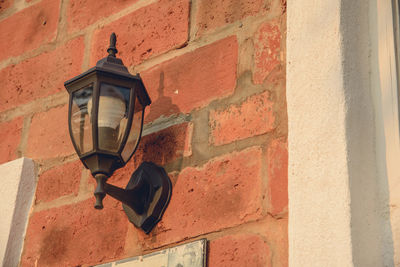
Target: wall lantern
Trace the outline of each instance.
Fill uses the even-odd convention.
[[[103,199],[107,194],[122,202],[123,208],[129,219],[134,225],[149,233],[161,218],[169,202],[172,188],[170,180],[164,169],[150,162],[143,162],[133,174],[125,190],[107,183],[107,179],[112,175],[114,171],[122,167],[130,160],[138,145],[141,135],[145,107],[152,102],[139,75],[134,76],[130,74],[120,58],[116,58],[116,34],[112,33],[110,39],[110,46],[107,50],[108,56],[98,61],[96,66],[64,83],[70,97],[68,118],[69,124],[69,132],[76,151],[85,167],[89,169],[98,183],[94,193],[96,200],[95,209],[103,209]]]

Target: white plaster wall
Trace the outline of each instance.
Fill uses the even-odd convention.
[[[287,62],[287,84],[289,164],[289,266],[352,266],[352,255],[350,221],[350,203],[349,178],[347,160],[346,125],[346,102],[344,92],[342,57],[343,52],[340,31],[341,3],[337,0],[312,1],[306,0],[288,0]]]
[[[382,137],[376,118],[377,102],[375,98],[376,83],[373,78],[376,62],[377,48],[372,40],[376,40],[372,30],[376,21],[376,0],[328,0],[320,1],[298,0],[288,0],[287,65],[287,93],[289,136],[289,266],[393,266],[393,244],[391,238],[391,227],[388,218],[388,187],[387,178],[379,167],[382,162],[378,139]]]
[[[34,164],[32,160],[27,158],[21,158],[16,160],[0,165],[1,184],[0,189],[0,209],[1,213],[0,220],[0,265],[9,267],[18,266],[22,249],[26,228],[29,210],[30,210],[36,186],[36,180]]]

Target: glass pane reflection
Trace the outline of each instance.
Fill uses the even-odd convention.
[[[76,91],[72,95],[71,120],[71,129],[72,135],[78,151],[76,152],[82,154],[91,151],[93,147],[92,138],[92,127],[90,119],[91,115],[91,110],[88,109],[88,105],[89,101],[91,102],[93,91],[93,86],[92,84]]]
[[[113,152],[117,152],[123,139],[126,128],[128,116],[130,93],[130,89],[105,83],[102,83],[100,89],[98,117],[98,141],[100,149]]]
[[[137,97],[135,97],[135,108],[130,131],[128,139],[126,144],[122,152],[122,157],[125,162],[127,162],[135,150],[138,144],[142,128],[143,112],[143,107],[139,101]]]

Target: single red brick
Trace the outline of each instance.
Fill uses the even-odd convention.
[[[268,216],[265,221],[265,227],[258,227],[263,230],[262,235],[266,237],[269,245],[272,251],[273,256],[272,263],[273,266],[280,266],[285,267],[289,266],[288,261],[289,256],[288,249],[288,219],[286,215],[286,217],[282,217],[278,219]]]
[[[263,267],[272,266],[271,262],[272,262],[271,252],[268,245],[260,236],[252,234],[239,234],[237,235],[226,236],[210,242],[209,249],[209,258],[208,256],[209,267]]]
[[[139,0],[116,0],[111,3],[107,0],[70,0],[67,11],[68,25],[68,31],[71,32],[82,29],[88,26],[102,18],[109,16],[137,2]]]
[[[267,133],[275,128],[275,117],[273,111],[273,102],[271,102],[269,92],[267,91],[261,94],[252,96],[239,105],[232,105],[223,110],[214,110],[210,111],[210,123],[211,129],[210,142],[216,145],[220,145],[243,139],[250,137]]]
[[[94,209],[94,198],[81,202],[35,213],[30,217],[24,244],[24,250],[21,261],[21,266],[71,266],[92,265],[119,259],[123,254],[127,228],[130,224],[123,211],[120,203],[107,196],[104,200],[104,210],[98,210]]]
[[[254,67],[253,80],[255,84],[261,84],[271,71],[281,63],[281,47],[282,33],[278,22],[275,21],[271,22],[267,22],[261,25],[257,31],[254,37],[254,48],[255,52],[254,57],[255,66]]]
[[[151,121],[163,115],[166,116],[179,113],[187,113],[196,108],[205,106],[213,100],[233,94],[236,83],[236,75],[238,51],[238,44],[235,36],[231,36],[191,52],[175,58],[158,65],[153,68],[142,73],[142,77],[153,102],[146,117],[146,121]]]
[[[262,217],[261,160],[261,148],[253,147],[240,152],[235,152],[212,160],[201,167],[188,167],[182,170],[177,176],[172,195],[170,203],[162,219],[149,237],[139,233],[139,237],[145,239],[144,246],[155,247],[179,241],[185,238],[192,237],[234,226]]]
[[[54,40],[56,36],[60,4],[60,0],[43,0],[38,3],[26,8],[15,14],[1,21],[0,22],[0,41],[0,60],[19,55],[39,47],[42,44],[50,42]],[[48,68],[52,68],[52,66],[48,66]]]
[[[197,36],[202,35],[203,33],[211,31],[217,28],[234,22],[249,16],[257,15],[261,11],[266,9],[265,5],[263,0],[203,0],[197,2],[198,4],[196,16],[197,25],[198,27]]]
[[[28,143],[26,155],[34,159],[46,159],[64,156],[74,153],[74,149],[69,135],[68,126],[68,106],[66,105],[61,107],[57,107],[41,113],[36,114],[33,118],[30,126],[28,138]]]
[[[0,92],[0,111],[12,108],[29,102],[38,98],[43,97],[65,90],[63,86],[64,81],[80,73],[82,64],[84,47],[83,38],[77,38],[54,50],[26,60],[16,65],[9,66],[0,71],[0,88],[3,88]]]
[[[132,174],[141,163],[145,161],[150,161],[162,166],[182,157],[190,156],[192,152],[191,144],[193,129],[193,123],[182,123],[177,125],[172,126],[160,131],[143,137],[141,140],[137,150],[128,164],[123,168],[119,170],[110,178],[109,182],[116,185],[125,187],[129,180]]]
[[[0,3],[0,14],[4,12],[4,11],[12,6],[14,2],[14,0],[1,0]]]
[[[44,172],[40,175],[36,191],[36,202],[44,202],[53,200],[63,196],[72,194],[77,195],[78,193],[79,187],[82,171],[83,166],[80,160],[72,162],[61,165]]]
[[[106,56],[106,49],[109,45],[109,37],[111,32],[115,31],[117,35],[117,47],[119,52],[118,56],[123,59],[125,64],[129,66],[138,64],[150,57],[156,55],[163,53],[177,47],[181,46],[187,42],[188,36],[189,0],[160,0],[160,1],[137,10],[103,27],[95,32],[92,43],[92,47],[91,64],[95,64],[96,61]]]
[[[193,124],[188,122],[185,123],[177,124],[155,133],[143,137],[137,151],[133,157],[133,161],[137,162],[137,165],[144,161],[151,161],[159,165],[164,165],[171,162],[177,158],[190,156],[192,153],[191,142],[193,131]]]
[[[276,140],[272,141],[268,148],[267,153],[268,163],[267,161],[268,171],[268,177],[269,191],[268,193],[270,202],[269,206],[269,212],[274,215],[279,214],[287,210],[288,202],[288,157],[287,142],[281,138]]]
[[[23,117],[18,117],[8,122],[0,123],[0,163],[4,163],[16,159],[17,155],[17,148],[20,142],[23,122]]]

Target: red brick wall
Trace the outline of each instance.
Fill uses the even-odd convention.
[[[288,259],[287,246],[287,120],[285,96],[285,63],[286,17],[285,0],[68,0],[0,0],[0,156],[0,164],[22,156],[33,158],[38,167],[38,182],[34,205],[31,211],[22,258],[22,266],[89,266],[143,254],[199,238],[209,239],[208,263],[210,267],[231,266],[287,266]],[[85,170],[74,152],[67,130],[67,94],[63,86],[64,81],[86,70],[106,54],[109,36],[112,31],[116,32],[119,55],[132,73],[140,72],[153,102],[146,112],[145,127],[150,133],[143,137],[138,151],[125,168],[117,171],[109,182],[124,187],[133,171],[145,159],[164,166],[173,181],[173,196],[162,220],[150,235],[146,235],[129,223],[119,203],[107,196],[102,212],[93,208],[94,183],[89,172]]]

